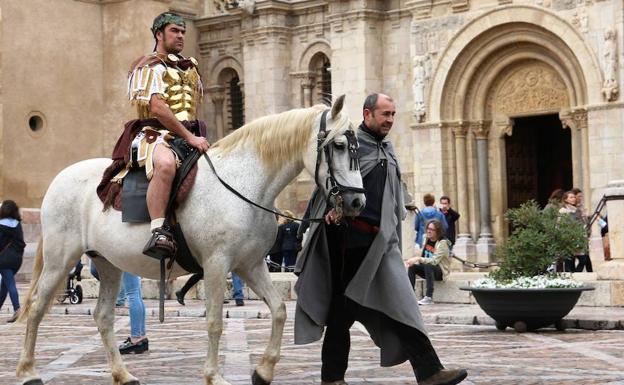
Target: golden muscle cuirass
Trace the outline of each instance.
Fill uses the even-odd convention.
[[[196,119],[196,109],[201,97],[200,84],[200,78],[196,68],[194,66],[186,70],[182,70],[178,68],[171,67],[167,67],[163,79],[166,84],[166,92],[164,96],[164,100],[171,109],[178,120],[183,121],[187,120],[190,121]]]

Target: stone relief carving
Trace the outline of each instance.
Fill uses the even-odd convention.
[[[427,67],[427,62],[430,61],[428,55],[419,55],[414,57],[412,90],[414,99],[413,112],[418,122],[423,122],[426,113],[425,96],[425,89],[428,78]]]
[[[255,0],[239,0],[241,1],[233,0],[212,0],[213,8],[216,14],[222,13],[220,14],[227,13],[229,9],[240,8],[249,14],[253,14],[255,7]]]
[[[577,28],[582,33],[586,33],[589,31],[588,22],[588,16],[587,11],[585,8],[581,8],[579,11],[575,11],[572,16],[571,20],[571,24]]]
[[[546,8],[550,8],[552,5],[552,0],[537,0],[536,3],[536,5],[541,6]]]
[[[569,105],[569,99],[567,90],[565,84],[554,70],[545,65],[534,65],[527,67],[523,67],[517,70],[507,77],[495,93],[494,102],[495,110],[507,116],[512,116],[521,113],[550,110],[558,110]]]
[[[607,101],[612,101],[616,100],[619,92],[617,77],[618,58],[617,53],[617,36],[615,28],[606,29],[604,36],[603,53],[602,55],[603,59],[604,83],[603,81],[602,93]]]

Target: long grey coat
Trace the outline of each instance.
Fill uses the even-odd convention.
[[[426,333],[415,295],[408,278],[401,255],[401,222],[407,213],[404,207],[398,162],[392,146],[388,139],[384,139],[381,145],[369,134],[360,129],[358,132],[360,168],[364,178],[383,157],[388,160],[387,174],[382,204],[380,231],[375,238],[361,266],[346,289],[345,295],[365,308],[377,311],[361,310],[358,315],[358,319],[367,329],[376,345],[381,348],[381,366],[393,366],[408,360],[401,346],[401,342],[380,312],[397,321]],[[303,249],[298,259],[295,271],[300,273],[295,289],[298,297],[295,318],[295,343],[300,345],[320,340],[328,316],[332,295],[332,281],[328,248],[324,223],[313,223],[310,227]],[[316,218],[325,214],[326,202],[322,194],[317,194],[309,216]]]

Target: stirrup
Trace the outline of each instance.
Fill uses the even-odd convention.
[[[164,227],[160,227],[152,230],[152,235],[143,250],[143,254],[160,260],[173,257],[177,250],[177,246],[172,234]]]

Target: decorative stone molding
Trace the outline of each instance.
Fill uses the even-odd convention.
[[[522,53],[525,59],[536,57],[545,63],[553,63],[552,68],[564,68],[564,72],[557,71],[561,78],[565,79],[567,104],[558,107],[555,111],[571,105],[589,105],[601,103],[604,99],[601,90],[603,80],[596,55],[581,34],[560,16],[547,9],[528,5],[508,5],[487,11],[465,24],[443,49],[435,59],[436,64],[431,80],[428,100],[427,119],[431,121],[451,121],[465,117],[478,116],[479,110],[483,111],[486,97],[475,93],[478,98],[468,96],[470,85],[489,63],[506,59],[500,53],[504,51],[508,57],[517,54],[519,59]],[[500,47],[502,34],[507,37],[507,46]],[[423,32],[423,28],[413,23],[413,31]],[[535,47],[539,50],[526,50],[527,47]],[[465,15],[456,15],[459,19]],[[455,97],[461,91],[461,96]],[[509,116],[516,114],[502,114]]]
[[[418,130],[440,129],[444,128],[445,123],[440,122],[437,122],[433,123],[419,123],[411,124],[410,127],[411,129]]]
[[[410,8],[412,12],[412,19],[417,20],[427,19],[431,17],[431,13],[433,6],[433,0],[416,0],[407,2],[406,6]]]
[[[561,78],[552,68],[545,64],[540,63],[529,66],[522,66],[510,74],[503,80],[496,93],[494,98],[495,110],[499,113],[509,116],[530,112],[539,111],[558,110],[569,105],[569,98],[567,89],[565,84]]]
[[[617,30],[613,28],[605,30],[602,55],[603,61],[603,67],[604,79],[602,91],[605,100],[610,101],[617,100],[619,90],[617,78],[618,61],[617,46]]]
[[[469,0],[451,0],[451,8],[453,13],[458,13],[468,11],[470,7]]]

